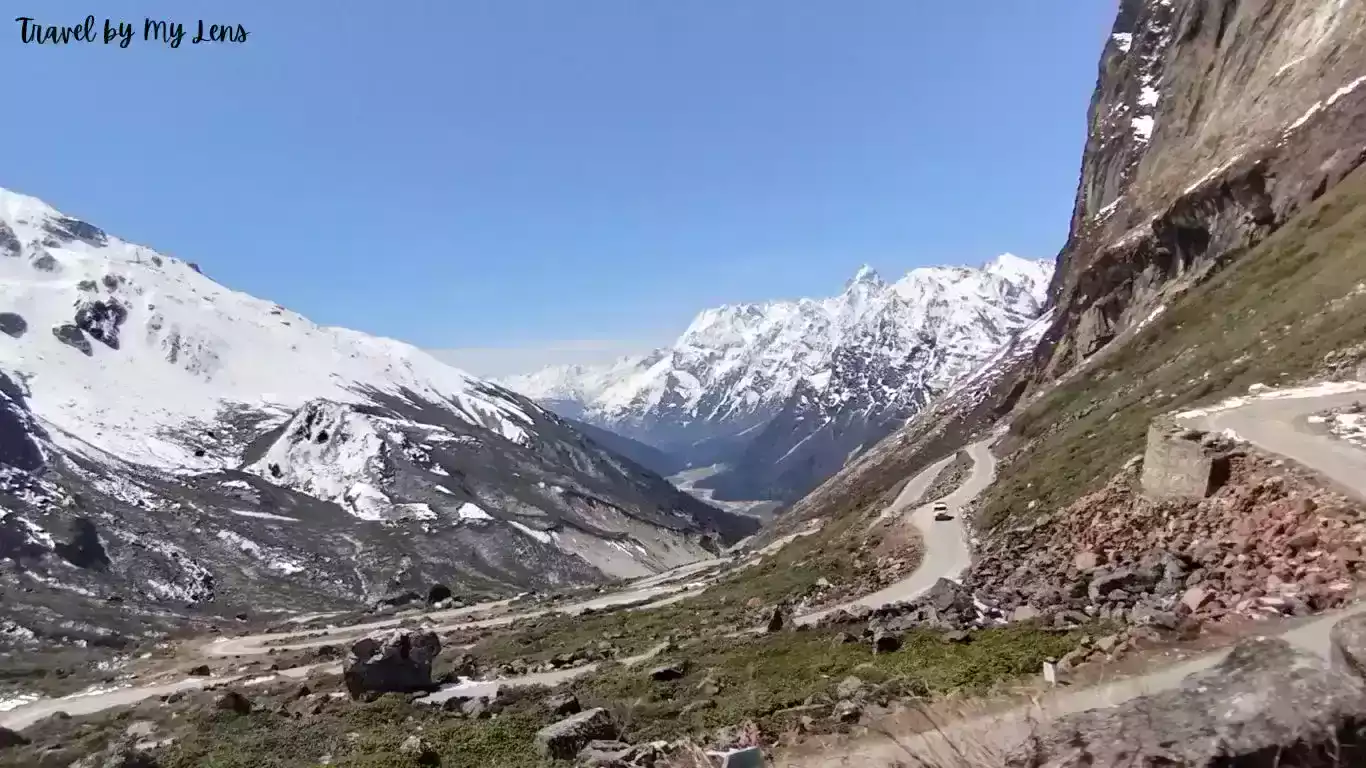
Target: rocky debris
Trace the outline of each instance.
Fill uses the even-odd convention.
[[[354,698],[365,693],[406,692],[428,691],[433,688],[432,665],[440,650],[440,641],[436,634],[428,630],[398,629],[387,633],[368,636],[355,642],[343,663],[343,677],[348,690]]]
[[[1366,677],[1366,614],[1360,614],[1337,621],[1331,629],[1329,636],[1331,661],[1333,668],[1358,677]]]
[[[680,661],[669,664],[660,666],[655,668],[650,671],[650,676],[652,680],[659,682],[673,681],[680,679],[686,675],[688,665],[686,661]]]
[[[0,750],[21,746],[29,744],[29,740],[21,734],[16,731],[6,728],[0,727]]]
[[[3,333],[13,338],[19,338],[26,333],[28,326],[27,322],[20,314],[13,312],[0,312],[0,333]]]
[[[1248,766],[1258,765],[1325,766],[1356,763],[1366,744],[1360,725],[1366,721],[1366,684],[1361,679],[1279,639],[1255,639],[1239,643],[1219,665],[1186,678],[1179,688],[1131,700],[1111,708],[1096,709],[1059,718],[1008,756],[1005,764],[1014,768],[1060,768],[1123,765]],[[1366,651],[1358,625],[1333,633],[1346,647],[1338,652],[1353,659]]]
[[[158,768],[158,763],[151,755],[136,747],[136,737],[126,737],[122,740],[111,746],[103,753],[86,757],[72,764],[71,768]]]
[[[1104,488],[1033,524],[1003,532],[984,544],[964,583],[980,601],[1013,612],[1023,605],[1039,607],[1043,619],[1061,628],[1095,618],[1172,629],[1183,623],[1309,614],[1341,605],[1351,595],[1351,586],[1366,570],[1366,514],[1346,499],[1322,488],[1299,471],[1267,457],[1241,452],[1229,456],[1229,478],[1215,494],[1199,501],[1146,499],[1138,491],[1139,464],[1133,462]]]
[[[439,753],[419,735],[414,734],[408,736],[401,744],[398,750],[400,754],[421,765],[434,765],[439,764]]]
[[[187,672],[188,675],[195,676],[200,676],[202,677],[211,675],[211,668],[206,664],[201,664],[190,668]]]
[[[87,356],[93,356],[93,347],[81,328],[73,324],[63,324],[52,328],[53,335],[61,342],[81,352]]]
[[[602,708],[595,708],[574,715],[544,727],[537,732],[535,739],[538,751],[542,757],[561,760],[572,760],[579,752],[591,742],[598,741],[614,741],[618,735],[618,730],[607,710]]]
[[[664,765],[664,761],[674,750],[674,745],[664,741],[635,745],[613,740],[596,740],[591,742],[578,753],[578,760],[580,764],[594,768],[653,768]]]

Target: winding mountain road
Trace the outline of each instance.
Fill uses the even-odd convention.
[[[1003,755],[1023,742],[1039,724],[1061,716],[1091,709],[1111,707],[1138,697],[1178,687],[1187,676],[1218,664],[1229,652],[1225,649],[1190,658],[1145,674],[1090,687],[1055,689],[1031,703],[986,716],[964,718],[926,733],[910,734],[900,738],[877,735],[842,744],[833,744],[782,756],[777,764],[799,768],[843,768],[853,765],[906,764],[908,756],[915,756],[910,764],[932,767],[971,764],[999,764]],[[1233,399],[1216,406],[1175,414],[1180,423],[1212,431],[1230,431],[1265,452],[1282,456],[1314,469],[1342,491],[1366,500],[1366,450],[1341,440],[1309,421],[1311,415],[1366,400],[1366,382],[1350,382],[1261,393]],[[1334,623],[1347,616],[1366,612],[1366,603],[1359,603],[1303,623],[1278,625],[1266,635],[1276,636],[1326,659],[1330,658],[1329,632]]]
[[[941,578],[957,580],[972,562],[960,511],[995,480],[996,461],[989,448],[994,436],[968,445],[967,450],[973,462],[972,470],[960,487],[945,497],[922,504],[910,512],[910,520],[922,536],[922,562],[909,576],[883,589],[841,604],[796,617],[794,621],[799,624],[811,624],[836,611],[857,606],[872,608],[913,599],[930,588]],[[910,479],[881,517],[904,514],[907,507],[923,496],[943,469],[954,459],[950,456],[931,465]],[[952,520],[935,521],[934,505],[936,501],[947,504]]]

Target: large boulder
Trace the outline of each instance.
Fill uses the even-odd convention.
[[[592,741],[614,741],[618,735],[618,729],[606,709],[595,708],[580,713],[546,726],[538,731],[535,738],[537,749],[542,757],[558,760],[571,760]]]
[[[1178,688],[1129,701],[1111,708],[1089,710],[1060,718],[1008,756],[1005,764],[1014,768],[1072,768],[1128,765],[1217,766],[1228,768],[1269,765],[1310,767],[1360,764],[1366,752],[1366,682],[1280,639],[1258,639],[1240,642],[1219,665],[1187,677]]]
[[[432,631],[419,629],[398,629],[387,633],[372,635],[355,642],[343,663],[343,678],[353,698],[368,693],[405,692],[427,691],[433,688],[432,667],[441,647],[439,638]]]

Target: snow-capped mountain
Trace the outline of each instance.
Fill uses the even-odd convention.
[[[256,603],[266,594],[322,594],[335,601],[366,598],[397,586],[436,582],[485,590],[599,581],[608,576],[639,575],[705,556],[717,539],[734,540],[756,527],[680,493],[661,478],[577,433],[568,423],[521,396],[452,368],[410,345],[340,328],[322,327],[283,307],[222,287],[188,263],[112,237],[31,197],[0,190],[0,465],[0,549],[24,552],[23,576],[119,596],[203,601],[215,595]],[[65,556],[64,530],[99,549],[104,571],[93,582]]]
[[[794,498],[812,487],[979,366],[1041,313],[1052,272],[1051,264],[1006,254],[979,268],[923,267],[890,284],[864,266],[836,297],[725,306],[702,311],[672,346],[601,367],[561,366],[506,380],[505,385],[563,414],[661,448],[695,466],[723,462],[730,466],[699,484],[716,490],[716,498]]]

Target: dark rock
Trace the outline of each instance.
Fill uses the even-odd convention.
[[[1132,591],[1136,590],[1140,591],[1145,579],[1144,575],[1132,569],[1100,570],[1091,580],[1088,587],[1088,594],[1092,600],[1098,600],[1117,590]]]
[[[961,585],[948,579],[940,578],[920,599],[940,613],[952,611],[965,613],[974,610],[974,604],[970,592]]]
[[[348,690],[354,698],[363,693],[405,692],[426,691],[432,689],[432,665],[440,650],[440,641],[436,634],[428,630],[397,629],[385,634],[372,635],[355,642],[343,664],[343,676]]]
[[[1366,748],[1359,726],[1366,720],[1366,684],[1354,676],[1335,670],[1315,655],[1297,649],[1282,640],[1257,639],[1241,642],[1217,667],[1188,676],[1178,688],[1109,707],[1060,717],[1008,756],[1005,764],[1014,768],[1070,768],[1084,766],[1151,765],[1186,766],[1321,766],[1357,764]]]
[[[428,592],[427,599],[427,604],[434,604],[451,598],[453,594],[449,587],[443,584],[438,583],[431,586]]]
[[[574,694],[570,693],[551,695],[545,702],[546,709],[558,716],[565,716],[580,713],[582,709],[580,702]]]
[[[16,257],[20,256],[22,249],[21,243],[16,235],[8,224],[4,222],[0,222],[0,255],[8,257]]]
[[[228,690],[218,694],[214,701],[214,708],[221,711],[228,711],[242,715],[249,714],[252,710],[252,705],[249,699],[239,692]]]
[[[858,642],[858,638],[847,632],[839,632],[832,637],[831,643],[836,646],[848,644],[852,644]]]
[[[56,273],[60,270],[60,263],[50,253],[43,249],[39,248],[34,251],[30,262],[31,266],[40,271]]]
[[[52,329],[53,334],[58,340],[88,356],[93,356],[93,348],[89,340],[78,326],[71,324],[62,324]]]
[[[30,743],[28,739],[16,731],[6,728],[0,727],[0,750],[26,745]]]
[[[208,676],[212,673],[208,664],[202,664],[191,668],[188,670],[188,674],[192,676]]]
[[[611,741],[617,738],[618,730],[607,710],[602,708],[595,708],[569,717],[544,727],[537,732],[535,739],[538,752],[544,758],[563,760],[573,759],[579,752],[591,742],[601,740]]]
[[[655,668],[650,672],[651,679],[661,682],[677,680],[685,676],[687,669],[687,662],[683,661],[673,663]]]
[[[766,633],[773,633],[781,631],[784,627],[786,618],[782,606],[775,606],[771,611],[766,628]]]
[[[27,321],[19,314],[12,312],[0,312],[0,333],[3,333],[13,338],[19,338],[25,334],[28,328]]]
[[[110,560],[99,538],[98,532],[92,520],[82,517],[73,520],[71,526],[71,537],[69,541],[56,543],[54,550],[63,559],[79,568],[90,570],[105,570],[110,564]]]
[[[966,643],[971,642],[972,638],[971,634],[967,631],[963,630],[953,630],[943,634],[941,640],[946,643]]]
[[[77,308],[73,323],[95,339],[100,341],[112,349],[119,349],[119,329],[128,318],[128,309],[114,298],[82,302]]]
[[[43,228],[50,235],[63,242],[79,241],[95,247],[104,246],[107,242],[107,235],[99,228],[86,222],[70,217],[54,217],[44,221]]]
[[[901,647],[901,637],[894,632],[883,629],[879,629],[874,632],[872,642],[874,653],[878,654],[894,652]]]

